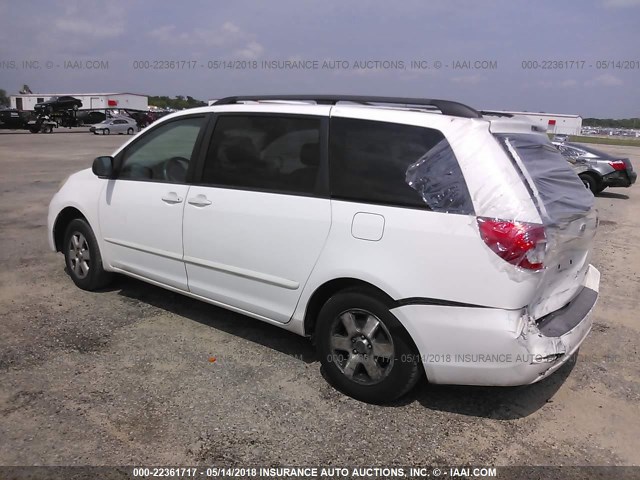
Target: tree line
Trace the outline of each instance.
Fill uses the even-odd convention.
[[[584,118],[582,122],[583,126],[597,127],[610,128],[625,128],[629,129],[636,128],[640,128],[640,118],[616,119]]]
[[[148,104],[163,109],[171,109],[178,110],[203,106],[207,106],[207,103],[203,101],[195,99],[190,96],[183,96],[179,95],[174,98],[166,96],[148,96]]]

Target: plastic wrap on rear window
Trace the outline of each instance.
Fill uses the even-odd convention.
[[[594,198],[592,194],[584,185],[576,173],[565,159],[553,146],[544,135],[532,134],[496,134],[505,148],[517,163],[526,183],[532,189],[534,197],[538,198],[538,205],[544,224],[554,224],[569,220],[578,215],[582,215],[591,210],[594,204]]]
[[[545,135],[521,133],[494,134],[512,162],[538,210],[543,229],[538,228],[538,223],[523,222],[515,211],[513,217],[499,220],[507,220],[512,232],[522,228],[526,233],[516,242],[507,242],[507,247],[524,247],[526,254],[514,261],[520,268],[515,270],[507,267],[508,263],[515,263],[512,259],[500,263],[500,268],[506,269],[510,277],[517,281],[528,281],[532,269],[541,272],[537,279],[538,288],[526,307],[530,318],[537,319],[564,306],[574,298],[580,291],[589,267],[590,252],[597,225],[597,213],[594,207],[594,196],[584,185],[573,168],[553,146]],[[495,228],[484,227],[488,232],[483,237],[498,255],[504,257],[511,252],[501,249],[506,233],[502,231],[502,224],[498,221]],[[480,225],[482,231],[484,219]],[[542,268],[538,270],[538,263]]]
[[[442,139],[418,160],[407,168],[406,175],[406,183],[417,191],[431,210],[440,212],[464,214],[473,214],[474,208],[462,172],[455,156],[449,144],[446,139]]]

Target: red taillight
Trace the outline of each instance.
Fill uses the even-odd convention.
[[[614,170],[621,171],[626,170],[626,164],[622,161],[611,161],[613,162],[609,162],[609,164]]]
[[[480,217],[477,220],[482,239],[489,248],[504,260],[518,267],[529,270],[539,270],[543,268],[543,259],[546,248],[546,237],[544,225],[520,222],[506,221]]]

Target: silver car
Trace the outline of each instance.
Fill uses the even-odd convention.
[[[554,145],[574,168],[586,187],[590,189],[594,195],[599,193],[608,187],[629,187],[636,182],[637,176],[629,159],[613,156],[601,151],[585,145],[567,142],[562,143],[553,141]]]
[[[138,128],[135,120],[127,117],[119,117],[117,118],[111,118],[103,121],[90,127],[90,131],[96,134],[102,134],[107,135],[112,134],[127,134],[131,135],[137,132]]]

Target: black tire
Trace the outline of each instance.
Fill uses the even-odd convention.
[[[103,129],[103,135],[110,135],[110,130],[108,128],[104,128],[106,129]]]
[[[579,176],[586,188],[587,188],[595,195],[603,190],[600,187],[599,183],[596,178],[592,175],[588,174],[581,174]]]
[[[356,399],[369,403],[387,403],[399,398],[409,392],[416,384],[423,372],[419,354],[408,333],[383,302],[376,298],[375,293],[362,290],[345,290],[334,295],[325,304],[319,312],[315,338],[323,368],[329,381],[335,388]],[[369,321],[379,323],[372,336],[364,335]],[[357,329],[350,333],[345,327],[344,318],[352,318]],[[375,378],[369,374],[369,368],[378,374],[380,378]],[[350,348],[349,352],[343,348],[336,349],[337,340],[340,347],[344,346]],[[383,355],[368,354],[362,352],[375,352],[376,350]]]
[[[134,133],[134,129],[132,128],[128,128],[127,133],[129,135],[133,135]]]
[[[64,238],[63,249],[67,271],[74,283],[81,289],[91,291],[99,289],[107,285],[112,279],[113,275],[103,269],[102,259],[96,238],[91,228],[85,220],[81,219],[74,219],[69,224],[66,230]],[[86,258],[88,252],[89,259]]]

